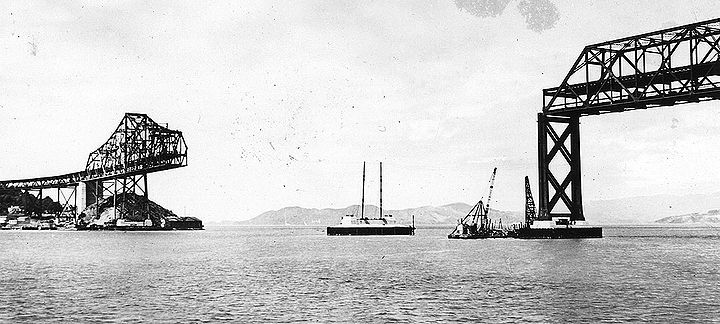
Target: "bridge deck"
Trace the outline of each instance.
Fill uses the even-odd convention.
[[[659,88],[669,85],[674,82],[686,82],[690,80],[696,80],[710,76],[716,76],[720,75],[720,65],[716,61],[690,66],[684,66],[658,71],[623,76],[618,78],[619,82],[612,80],[605,81],[599,80],[586,83],[573,84],[561,89],[560,87],[551,88],[542,90],[545,96],[552,96],[556,94],[561,97],[577,99],[581,96],[601,92],[622,92],[625,88],[630,89],[651,89],[653,85]]]
[[[105,172],[101,174],[84,171],[76,172],[62,175],[27,179],[11,180],[0,181],[0,190],[5,189],[34,189],[59,188],[77,186],[80,182],[87,181],[100,181],[148,173],[168,170],[185,166],[186,165],[162,165],[154,167],[128,171],[119,170],[116,172]]]
[[[547,113],[554,115],[570,115],[578,113],[582,115],[593,115],[612,112],[617,112],[661,106],[669,106],[685,102],[696,102],[716,99],[720,99],[720,85],[706,78],[713,76],[720,76],[720,65],[717,61],[691,66],[686,66],[660,71],[625,76],[605,81],[601,80],[586,83],[574,84],[564,88],[557,87],[543,90],[543,94],[548,97],[556,96],[570,100],[556,100],[554,104],[548,107]],[[594,94],[602,94],[588,101],[587,97]]]
[[[30,189],[53,188],[74,186],[87,177],[86,171],[76,172],[62,175],[27,179],[13,180],[0,181],[0,189]]]

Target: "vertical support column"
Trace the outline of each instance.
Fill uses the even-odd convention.
[[[77,201],[77,196],[76,199],[77,213],[78,215],[85,210],[85,208],[97,202],[97,191],[98,181],[86,181],[80,183],[79,188],[80,202],[78,206]]]
[[[78,220],[80,212],[78,209],[78,187],[76,186],[74,190],[75,190],[74,195],[74,205],[76,209],[75,213],[74,214],[74,224],[78,224]]]
[[[581,166],[580,141],[579,116],[574,116],[570,118],[570,123],[568,127],[572,127],[571,134],[571,164],[570,162],[572,180],[571,185],[571,199],[574,207],[571,211],[571,221],[583,221],[585,220],[583,211],[582,198],[581,177],[582,179]]]
[[[537,218],[539,220],[550,220],[548,208],[549,196],[547,176],[546,172],[548,172],[548,161],[546,161],[547,153],[547,127],[548,127],[546,118],[543,113],[538,113],[538,191],[539,208]]]
[[[121,201],[121,212],[122,218],[126,218],[127,211],[126,204],[128,197],[127,180],[127,176],[124,176],[122,180],[122,191],[123,195]]]
[[[147,173],[145,173],[141,176],[143,177],[144,187],[145,208],[146,215],[146,219],[151,219],[150,210],[150,204],[149,199]],[[158,226],[161,224],[155,224],[154,225]]]
[[[113,193],[112,191],[113,197],[113,217],[116,221],[117,219],[117,195],[118,191],[117,190],[117,186],[118,182],[117,177],[114,177],[113,180]]]
[[[96,180],[95,183],[95,199],[94,203],[97,204],[104,198],[105,192],[105,181],[101,180]]]
[[[43,212],[44,214],[43,198],[42,196],[43,190],[41,187],[39,190],[38,197],[38,201],[40,208],[39,215],[37,216],[42,216]]]

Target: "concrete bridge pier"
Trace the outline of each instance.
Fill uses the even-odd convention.
[[[79,183],[78,190],[78,198],[77,214],[79,215],[86,207],[95,203],[102,197],[102,191],[101,182],[97,180],[91,181],[83,181]]]

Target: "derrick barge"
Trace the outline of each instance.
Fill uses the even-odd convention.
[[[522,239],[567,239],[590,238],[602,238],[602,227],[580,226],[569,226],[543,227],[521,227],[511,231],[507,234],[511,237]]]
[[[602,238],[602,228],[594,226],[585,225],[583,220],[579,222],[567,217],[547,217],[546,212],[542,220],[537,215],[528,177],[526,175],[525,180],[526,195],[525,212],[525,224],[515,227],[507,233],[511,237],[522,239],[568,239],[591,238]]]
[[[448,235],[448,239],[472,239],[495,238],[503,238],[508,237],[508,232],[503,229],[501,221],[497,226],[488,218],[489,206],[492,194],[497,168],[494,168],[491,178],[487,204],[483,204],[482,198],[478,201],[465,217],[459,220],[457,225],[453,231]]]

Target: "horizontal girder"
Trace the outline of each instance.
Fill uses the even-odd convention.
[[[85,171],[81,171],[63,175],[28,179],[14,180],[0,181],[0,189],[29,189],[52,188],[60,188],[64,187],[75,186],[86,177]]]

